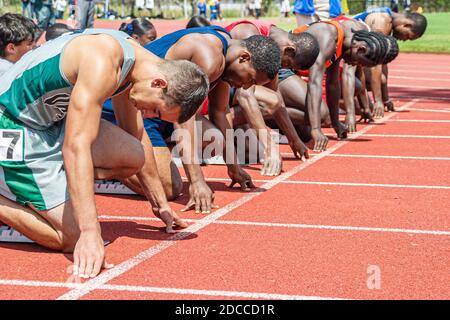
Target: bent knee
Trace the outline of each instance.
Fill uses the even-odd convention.
[[[387,78],[385,74],[382,74],[381,79],[381,83],[382,85],[386,85],[387,83]]]

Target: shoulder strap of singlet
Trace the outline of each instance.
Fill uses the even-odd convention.
[[[197,33],[206,34],[212,34],[219,38],[222,43],[223,47],[223,54],[226,55],[228,48],[228,41],[220,32],[227,34],[231,38],[230,33],[225,29],[219,26],[208,26],[206,27],[201,27],[186,29],[184,29],[170,33],[157,40],[154,41],[149,44],[144,46],[147,50],[152,52],[158,56],[164,58],[168,50],[177,42],[183,37],[189,34]]]
[[[85,35],[105,34],[111,35],[114,39],[118,41],[118,42],[122,48],[124,57],[119,80],[119,84],[121,85],[127,76],[135,62],[135,52],[133,47],[128,41],[131,37],[127,34],[121,31],[109,29],[87,29],[83,30],[77,30],[73,33],[81,33]]]

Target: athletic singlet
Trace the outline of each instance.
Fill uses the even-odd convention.
[[[388,7],[380,7],[376,8],[370,8],[363,12],[358,14],[353,17],[356,20],[365,21],[367,17],[368,16],[373,13],[386,13],[390,16],[392,17],[392,12],[390,8]]]
[[[101,29],[87,29],[83,31],[70,33],[48,42],[23,56],[12,68],[3,75],[0,85],[0,111],[7,110],[12,117],[32,128],[40,130],[46,129],[65,118],[73,86],[62,72],[61,63],[61,58],[68,43],[79,36],[86,35],[106,34],[110,35],[119,43],[123,50],[124,58],[118,86],[122,86],[124,81],[135,62],[135,55],[133,47],[127,40],[130,36],[120,31]]]
[[[244,20],[240,20],[233,23],[225,27],[226,30],[230,32],[238,25],[243,24],[251,24],[255,26],[258,30],[260,34],[261,35],[265,36],[269,36],[270,32],[270,28],[275,24],[267,23],[258,20],[252,21]]]
[[[321,21],[315,23],[326,23],[332,25],[336,28],[337,32],[337,37],[336,50],[334,56],[330,59],[326,61],[326,68],[328,68],[336,61],[342,56],[344,37],[344,31],[342,27],[338,21]],[[310,25],[304,25],[299,27],[292,31],[294,33],[300,33],[304,32],[308,29]],[[297,73],[298,74],[305,77],[309,77],[309,70],[298,70]]]
[[[225,33],[231,37],[231,36],[227,30],[221,27],[217,26],[209,26],[205,27],[200,27],[196,28],[184,29],[171,33],[144,46],[145,48],[161,58],[165,58],[166,55],[170,48],[183,37],[189,34],[197,33],[206,34],[210,34],[214,35],[219,38],[223,45],[223,53],[225,57],[228,47],[228,41],[219,31]]]
[[[341,21],[339,22],[346,21],[355,21],[356,19],[343,15],[336,17],[330,20],[337,21]],[[357,20],[358,22],[363,24],[366,28],[367,31],[371,31],[371,29],[365,22],[361,20]]]

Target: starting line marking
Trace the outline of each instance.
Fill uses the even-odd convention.
[[[421,120],[403,119],[391,119],[393,120],[389,120],[389,122],[403,122],[420,123],[450,123],[450,120]]]
[[[425,112],[429,112],[442,113],[450,113],[450,110],[440,109],[432,109],[416,108],[411,108],[410,110]]]
[[[397,134],[365,134],[362,136],[367,137],[383,137],[402,138],[414,138],[433,139],[450,139],[450,136],[421,135],[417,135]]]
[[[211,224],[234,209],[248,202],[258,196],[260,192],[252,192],[218,210],[197,222],[186,229],[182,232],[178,233],[166,240],[141,252],[137,255],[125,261],[111,269],[104,272],[95,278],[88,281],[79,288],[74,289],[58,297],[58,300],[75,300],[80,298],[101,286],[121,275],[145,261],[176,244],[177,240],[181,240],[202,229]],[[306,168],[350,142],[352,140],[362,135],[374,127],[369,125],[348,139],[350,140],[340,141],[331,148],[317,156],[299,165],[268,182],[263,185],[261,188],[270,189]],[[398,110],[404,110],[414,105],[420,99],[415,99],[401,106]],[[397,114],[393,113],[378,122],[382,122],[395,116]]]
[[[375,155],[353,154],[340,154],[332,153],[334,154],[329,154],[328,157],[342,157],[347,158],[345,157],[358,158],[362,158],[383,159],[390,159],[411,160],[428,160],[449,161],[450,157],[439,157],[417,156],[397,156],[379,155]],[[292,156],[292,153],[282,153],[284,152],[280,153],[281,156]],[[319,154],[310,154],[310,158],[312,156],[316,156]]]
[[[421,234],[434,235],[441,235],[450,236],[450,231],[434,230],[407,229],[397,228],[364,227],[348,226],[325,225],[305,224],[277,223],[244,221],[228,220],[217,220],[212,224],[235,225],[244,225],[249,226],[270,227],[292,228],[307,229],[315,229],[330,230],[351,231],[377,232],[394,233]],[[145,217],[119,216],[113,216],[103,215],[98,218],[106,220],[116,220],[139,221],[153,221],[158,222],[161,220],[157,218]],[[194,223],[198,221],[198,219],[184,219],[185,221]]]
[[[256,299],[279,300],[346,300],[341,298],[328,297],[312,296],[296,295],[278,294],[254,292],[226,291],[218,290],[206,290],[196,289],[174,288],[142,286],[120,285],[109,285],[105,284],[97,287],[96,290],[122,291],[135,292],[161,293],[166,294],[194,295],[226,297]],[[13,280],[0,280],[0,285],[18,286],[39,287],[62,288],[77,289],[83,287],[84,284],[41,281]]]
[[[424,189],[440,189],[449,190],[450,186],[422,185],[416,185],[394,184],[385,184],[369,183],[347,182],[318,181],[292,180],[285,180],[280,182],[280,184],[296,184],[319,185],[328,185],[341,186],[364,187],[378,187],[391,188],[401,188]],[[228,178],[205,178],[206,181],[228,182],[231,180]],[[273,180],[265,179],[252,179],[253,182],[260,183],[267,183]],[[264,188],[262,185],[258,188]]]

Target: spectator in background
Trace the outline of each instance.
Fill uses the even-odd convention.
[[[197,6],[199,10],[199,15],[205,17],[206,19],[207,15],[206,16],[207,7],[206,0],[200,0],[197,5]]]
[[[255,15],[256,19],[260,19],[258,18],[261,17],[262,10],[261,1],[262,0],[255,0],[254,3]]]
[[[144,10],[145,4],[145,0],[135,0],[135,7],[137,8],[138,12],[138,16],[142,16],[142,13],[140,13]]]
[[[287,18],[289,17],[289,13],[291,9],[290,4],[290,0],[281,0],[280,10],[281,16],[281,18]]]
[[[64,14],[66,9],[67,3],[67,1],[65,0],[56,0],[54,6],[55,4],[56,14],[56,19],[64,19]]]
[[[35,7],[37,18],[37,25],[40,30],[39,31],[37,37],[37,39],[39,39],[42,33],[47,30],[50,26],[54,25],[56,20],[54,11],[53,9],[52,0],[35,0]]]
[[[37,29],[36,25],[32,20],[21,15],[9,13],[0,16],[0,77],[4,73],[25,54],[36,47],[35,38],[35,33]]]
[[[139,18],[133,20],[129,23],[124,23],[120,26],[119,30],[126,33],[138,41],[140,45],[144,46],[149,43],[153,41],[157,38],[157,32],[154,26],[148,18]]]
[[[321,20],[328,20],[336,17],[342,15],[342,0],[295,0],[294,7],[294,13],[296,17],[297,21],[297,25],[300,26]]]
[[[221,2],[220,0],[216,0],[216,4],[217,14],[219,21],[223,21],[224,20],[222,15],[221,8]]]
[[[217,15],[217,11],[216,2],[215,0],[209,0],[209,3],[208,3],[210,10],[210,21],[213,21],[218,19]]]
[[[30,0],[22,0],[22,15],[29,18],[32,18],[32,16]]]
[[[78,28],[81,29],[91,28],[94,26],[95,6],[95,1],[93,0],[76,0],[76,8],[77,6],[76,15],[76,19],[78,24]]]
[[[396,12],[397,14],[399,11],[399,0],[391,0],[391,7],[392,11]],[[411,10],[411,1],[409,0],[403,0],[402,3],[403,3],[403,7],[405,12],[410,12]]]
[[[149,16],[153,17],[154,4],[154,0],[146,0],[146,5],[145,5],[147,10],[149,11]]]

